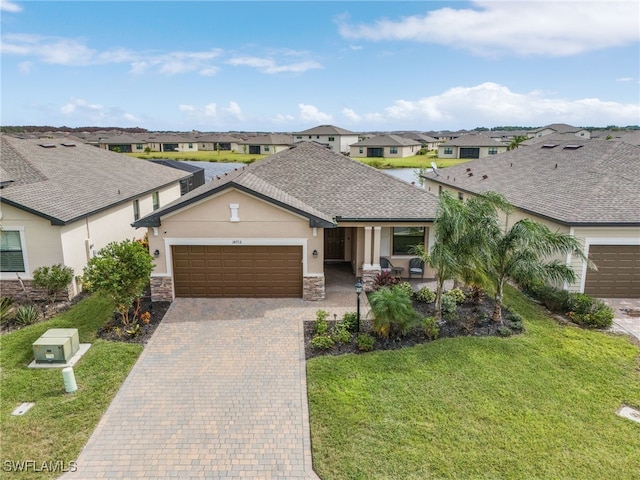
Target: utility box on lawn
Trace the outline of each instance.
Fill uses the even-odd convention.
[[[71,358],[79,349],[79,339],[77,329],[50,329],[32,344],[33,351],[36,363],[67,363]]]

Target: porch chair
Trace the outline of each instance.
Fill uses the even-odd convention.
[[[424,278],[424,261],[419,258],[415,257],[410,259],[409,264],[409,279],[414,275],[418,275],[422,278]]]
[[[381,271],[383,273],[392,273],[393,268],[394,268],[392,264],[388,259],[384,257],[380,257],[380,261]]]

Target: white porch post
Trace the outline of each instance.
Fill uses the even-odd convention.
[[[372,231],[372,227],[366,225],[364,228],[365,237],[364,235],[364,250],[363,269],[369,269],[372,267],[371,244]]]
[[[373,268],[381,268],[379,263],[381,248],[381,231],[382,227],[376,226],[378,227],[373,227],[373,242],[372,263]]]

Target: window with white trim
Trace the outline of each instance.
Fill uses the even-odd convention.
[[[498,152],[497,148],[493,147],[490,147],[488,150],[488,155],[496,155]]]
[[[390,154],[397,154],[398,152],[398,151],[397,147],[390,147]]]
[[[392,240],[393,244],[393,250],[392,248],[393,255],[407,255],[411,254],[412,247],[422,243],[424,243],[425,231],[425,227],[393,227],[393,236]]]
[[[445,147],[444,149],[444,153],[445,155],[449,155],[453,154],[453,148],[451,147]]]
[[[24,272],[25,270],[23,253],[22,248],[22,244],[20,231],[2,230],[0,233],[0,272]]]
[[[133,202],[134,221],[137,221],[140,217],[140,211],[139,200],[137,199],[136,198]]]
[[[152,193],[152,199],[153,209],[154,211],[159,209],[160,207],[159,193],[160,192],[156,191]]]

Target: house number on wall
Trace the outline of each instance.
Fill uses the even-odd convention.
[[[231,243],[235,245],[239,245],[242,244],[242,240],[232,240],[232,242]]]

